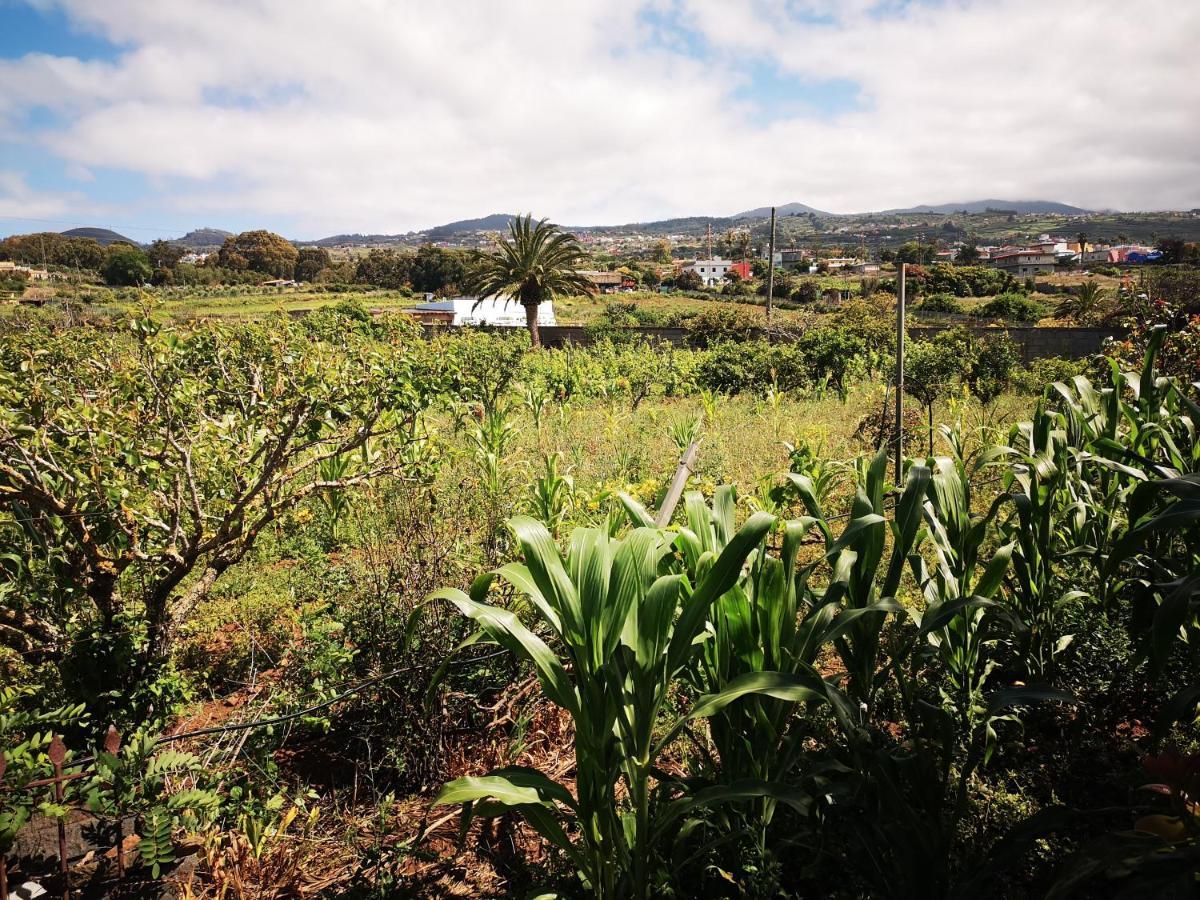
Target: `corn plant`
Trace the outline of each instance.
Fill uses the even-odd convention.
[[[955,719],[959,734],[971,734],[986,710],[983,685],[997,662],[986,654],[986,646],[1006,633],[1003,607],[995,600],[1010,564],[1015,544],[1009,542],[995,549],[986,563],[982,558],[990,529],[1005,498],[998,498],[984,514],[972,513],[971,475],[963,458],[958,434],[943,426],[943,436],[955,455],[928,460],[932,474],[924,507],[925,528],[916,542],[932,548],[932,566],[918,553],[909,554],[910,566],[926,600],[923,612],[910,611],[919,630],[919,636],[945,670],[945,686],[941,689],[943,704]],[[912,662],[914,681],[917,669],[931,654],[913,653]]]
[[[550,396],[543,385],[539,383],[529,383],[521,386],[522,403],[529,412],[537,432],[540,437],[542,431],[545,412],[550,400]]]
[[[516,428],[510,417],[510,409],[504,402],[481,408],[478,420],[466,429],[472,459],[476,467],[483,490],[487,509],[487,527],[486,540],[489,557],[494,558],[498,548],[497,542],[507,477],[505,459],[516,438]]]
[[[769,532],[763,535],[739,578],[712,604],[703,645],[686,677],[697,694],[716,695],[745,679],[772,672],[784,673],[810,685],[822,685],[822,679],[813,667],[819,653],[854,617],[836,618],[833,606],[822,606],[807,585],[812,565],[797,571],[796,563],[801,544],[817,522],[807,518],[784,523],[781,549],[777,557],[769,552]],[[716,776],[724,783],[747,781],[776,782],[786,780],[803,755],[796,723],[796,698],[757,694],[745,697],[709,717],[709,735],[716,752]],[[685,495],[685,525],[675,542],[684,575],[695,581],[738,533],[735,524],[736,496],[731,486],[718,487],[711,509],[698,491]],[[760,855],[766,851],[766,833],[778,804],[775,797],[756,798],[750,818]],[[847,725],[853,713],[840,693],[828,684],[810,698],[829,707]],[[633,523],[649,522],[649,514],[627,495],[621,498]]]
[[[546,524],[553,536],[557,537],[573,501],[574,493],[574,481],[569,473],[560,473],[561,454],[554,453],[544,456],[543,474],[536,478],[530,488],[529,505],[533,516]]]
[[[902,611],[895,599],[908,553],[918,534],[922,517],[922,505],[930,477],[929,468],[916,464],[908,466],[905,485],[897,499],[891,519],[885,518],[885,488],[888,457],[884,448],[860,471],[858,488],[844,529],[835,537],[831,520],[826,517],[815,483],[807,476],[790,473],[787,479],[814,521],[825,543],[823,560],[828,567],[828,583],[820,595],[820,602],[846,619],[833,642],[849,677],[847,688],[852,698],[870,709],[877,689],[886,675],[879,667],[881,640],[888,613]],[[889,560],[884,568],[887,531],[892,537]]]
[[[789,472],[807,477],[812,483],[813,494],[820,505],[824,505],[844,470],[844,466],[835,463],[823,457],[820,452],[820,448],[815,449],[803,440],[794,445],[785,441],[784,446],[788,454]]]
[[[513,810],[570,860],[586,890],[598,898],[650,896],[662,847],[683,817],[706,805],[769,796],[803,807],[805,799],[795,790],[764,783],[721,785],[689,796],[654,769],[663,751],[691,721],[713,715],[739,697],[760,692],[797,701],[824,696],[825,683],[782,673],[753,673],[728,685],[722,692],[699,697],[687,713],[668,723],[663,721],[668,696],[680,673],[692,666],[711,606],[737,582],[748,558],[775,523],[771,516],[759,513],[746,522],[717,555],[709,557],[696,584],[680,573],[660,574],[671,551],[671,533],[641,526],[617,541],[598,529],[576,529],[564,558],[543,524],[517,517],[509,523],[524,556],[524,564],[511,563],[476,580],[469,594],[453,589],[436,592],[481,627],[480,635],[532,664],[546,697],[569,713],[575,725],[575,792],[531,768],[508,767],[482,777],[460,778],[443,786],[436,803],[464,805],[464,830],[473,816]],[[527,598],[557,649],[526,627],[513,612],[485,603],[492,583],[505,582]]]
[[[673,443],[682,455],[692,443],[701,437],[704,420],[703,415],[682,415],[672,420],[669,424],[668,431]]]
[[[1031,421],[1015,425],[1009,435],[1009,446],[995,449],[993,457],[1008,459],[1009,467],[1003,476],[1006,497],[1014,511],[1000,526],[1006,540],[1014,542],[1011,587],[1007,595],[1019,626],[1016,632],[1018,657],[1032,679],[1042,679],[1052,670],[1055,657],[1070,644],[1073,636],[1060,633],[1064,607],[1088,595],[1084,591],[1065,591],[1058,570],[1063,559],[1087,555],[1088,549],[1063,544],[1071,529],[1066,521],[1080,514],[1079,506],[1071,500],[1072,464],[1061,414],[1053,413],[1040,402]]]

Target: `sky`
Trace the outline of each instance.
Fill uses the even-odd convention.
[[[300,240],[347,232],[398,233],[497,212],[530,213],[569,225],[617,224],[687,215],[728,215],[753,207],[797,201],[837,213],[989,198],[1054,200],[1094,209],[1152,210],[1200,208],[1200,1],[1159,0],[437,0],[0,0],[0,234],[99,224],[144,241],[208,225],[232,230],[265,227]]]

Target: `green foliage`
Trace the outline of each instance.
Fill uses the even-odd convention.
[[[752,518],[713,560],[695,586],[681,574],[659,574],[660,563],[670,552],[670,535],[649,527],[639,527],[619,541],[598,530],[576,529],[564,559],[543,526],[525,518],[510,522],[526,563],[510,564],[475,581],[470,594],[448,588],[434,595],[449,601],[481,627],[481,634],[533,665],[545,696],[571,716],[575,726],[575,792],[535,770],[511,767],[480,777],[464,777],[443,786],[436,803],[464,805],[464,828],[472,817],[512,810],[569,859],[585,888],[596,897],[648,897],[658,879],[658,851],[684,814],[703,805],[754,795],[749,788],[693,797],[682,803],[666,803],[673,785],[652,777],[664,747],[691,721],[717,713],[741,695],[766,692],[803,699],[812,693],[810,686],[780,675],[742,680],[713,695],[701,697],[688,713],[664,727],[661,721],[676,675],[691,664],[710,605],[735,582],[746,559],[774,522],[763,513]],[[511,612],[484,602],[494,582],[506,582],[526,597],[560,649],[557,653]],[[769,796],[776,791],[765,785],[756,794]]]
[[[254,230],[227,237],[219,250],[216,258],[220,266],[229,270],[253,272],[265,277],[289,279],[293,277],[299,254],[295,247],[280,235],[264,230]]]
[[[946,294],[958,297],[987,297],[1014,290],[1017,284],[1012,276],[1000,270],[986,266],[970,266],[936,263],[923,269],[918,278],[922,290],[931,295]]]
[[[586,254],[576,238],[543,219],[535,223],[529,215],[511,220],[508,240],[497,240],[493,253],[481,255],[463,277],[463,282],[468,291],[480,298],[510,297],[525,307],[533,347],[541,346],[536,320],[538,306],[559,296],[580,294],[591,295],[595,289],[592,282],[582,271],[587,261]],[[414,279],[414,287],[420,288]]]
[[[973,395],[985,404],[991,403],[1011,385],[1014,371],[1020,365],[1020,356],[1016,345],[1007,334],[987,335],[975,342],[966,373],[966,381]]]
[[[167,657],[174,634],[222,573],[245,556],[268,525],[305,499],[414,466],[416,416],[431,400],[423,362],[409,345],[383,343],[346,329],[330,340],[315,340],[302,324],[282,320],[261,324],[197,324],[167,328],[150,319],[136,319],[123,328],[89,325],[60,332],[40,329],[0,333],[0,403],[0,490],[19,527],[14,546],[32,563],[23,573],[15,603],[30,622],[24,627],[49,654],[69,651],[73,634],[96,643],[84,658],[99,663],[107,646],[113,655],[94,670],[94,689],[127,692],[144,679],[151,683]],[[348,461],[337,481],[322,480],[321,464],[332,457]]]
[[[96,755],[95,773],[85,789],[87,808],[103,817],[119,821],[131,815],[136,817],[141,836],[138,847],[140,863],[150,869],[151,877],[158,878],[163,868],[175,862],[173,832],[176,826],[186,823],[194,830],[217,811],[219,800],[216,791],[195,786],[203,769],[199,756],[171,748],[158,749],[154,739],[144,734],[136,734],[122,747],[107,746]],[[180,788],[180,783],[193,786]]]
[[[932,293],[922,297],[917,307],[920,311],[959,314],[963,313],[963,307],[951,293]]]
[[[60,706],[53,708],[39,708],[40,691],[38,686],[30,685],[20,686],[0,685],[0,854],[7,853],[18,833],[35,811],[54,818],[61,812],[53,802],[53,793],[50,789],[30,790],[25,787],[29,782],[52,776],[53,770],[47,754],[54,734],[61,734],[63,729],[77,727],[85,722],[85,707],[81,704]]]
[[[996,319],[1026,323],[1035,322],[1047,314],[1046,308],[1026,294],[1015,292],[1007,292],[998,295],[973,312],[974,317],[985,319]]]
[[[148,283],[152,275],[152,269],[148,258],[142,250],[125,245],[111,245],[101,273],[108,284],[118,286],[134,286]]]

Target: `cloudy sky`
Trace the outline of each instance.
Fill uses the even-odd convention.
[[[758,205],[799,201],[837,213],[986,198],[1057,200],[1091,208],[1158,209],[1200,207],[1200,1],[1173,0],[501,0],[0,0],[0,233],[106,224],[140,240],[206,225],[228,228],[269,227],[300,239],[342,232],[399,232],[493,212],[533,212],[567,224],[611,224],[680,215],[729,214]]]

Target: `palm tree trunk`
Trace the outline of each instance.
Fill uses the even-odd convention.
[[[536,302],[523,302],[526,314],[526,322],[531,338],[531,345],[533,349],[539,349],[541,345],[540,335],[538,323],[538,310],[539,304]]]

